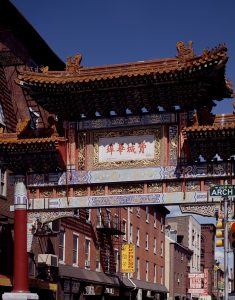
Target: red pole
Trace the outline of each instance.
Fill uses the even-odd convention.
[[[27,243],[27,193],[26,188],[23,182],[18,182],[15,184],[14,218],[14,275],[13,288],[13,292],[22,293],[29,293],[28,274],[28,266]]]

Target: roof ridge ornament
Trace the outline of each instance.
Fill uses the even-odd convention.
[[[81,63],[82,59],[82,55],[79,53],[77,54],[72,57],[67,57],[66,64],[66,71],[71,72],[78,72],[79,69],[82,68]]]
[[[193,45],[193,42],[191,41],[188,42],[188,47],[186,46],[185,45],[183,41],[180,41],[176,44],[176,48],[178,52],[178,55],[176,57],[180,60],[184,61],[186,60],[194,57],[194,53],[192,45]]]

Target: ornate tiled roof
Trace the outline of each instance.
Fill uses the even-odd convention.
[[[16,133],[0,133],[0,162],[2,166],[16,172],[26,172],[34,170],[39,170],[47,172],[60,168],[64,168],[65,164],[66,141],[64,137],[59,137],[51,128],[42,130],[30,130],[29,126],[30,120],[28,119],[18,123]]]
[[[187,47],[180,41],[177,45],[178,53],[176,57],[122,64],[110,65],[95,67],[81,67],[81,55],[77,55],[73,58],[68,59],[65,71],[49,71],[47,67],[38,72],[21,71],[18,78],[18,83],[47,111],[54,113],[61,119],[69,119],[78,120],[83,118],[92,119],[99,117],[110,117],[112,111],[119,116],[125,116],[129,110],[134,115],[139,115],[143,113],[156,113],[161,109],[168,111],[175,111],[175,106],[184,111],[194,110],[200,107],[206,106],[216,100],[220,101],[233,95],[232,84],[225,79],[225,66],[228,58],[226,45],[221,45],[211,50],[204,50],[203,55],[195,56],[191,41]]]
[[[173,74],[174,72],[176,77],[179,73],[186,73],[190,74],[198,71],[211,65],[215,65],[224,64],[227,59],[227,48],[223,45],[221,45],[210,51],[205,50],[201,56],[194,56],[192,50],[186,53],[178,49],[178,56],[175,58],[167,58],[156,60],[152,60],[132,63],[109,65],[97,67],[84,67],[80,66],[80,62],[76,56],[68,61],[66,71],[61,71],[57,72],[53,71],[46,71],[42,73],[29,72],[25,71],[20,74],[19,79],[29,83],[48,84],[57,84],[55,85],[72,83],[73,84],[104,80],[115,79],[126,76],[131,77],[141,76],[155,74],[155,75],[168,74]],[[191,49],[189,48],[184,48],[185,49]]]

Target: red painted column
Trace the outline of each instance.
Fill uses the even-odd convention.
[[[13,292],[22,293],[29,293],[28,274],[28,266],[27,243],[27,193],[26,188],[23,182],[18,182],[15,184],[14,199],[14,273],[13,288]]]

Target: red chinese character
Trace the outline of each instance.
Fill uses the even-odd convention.
[[[123,144],[119,144],[118,147],[117,152],[119,152],[121,154],[125,149],[124,145]]]
[[[128,144],[127,151],[127,152],[132,153],[136,153],[135,149],[135,145],[133,144]]]
[[[114,145],[112,144],[108,145],[107,148],[106,153],[110,153],[112,156],[112,154],[114,151]]]
[[[138,146],[139,148],[139,153],[144,153],[146,146],[146,145],[143,141],[141,144],[140,142]]]

